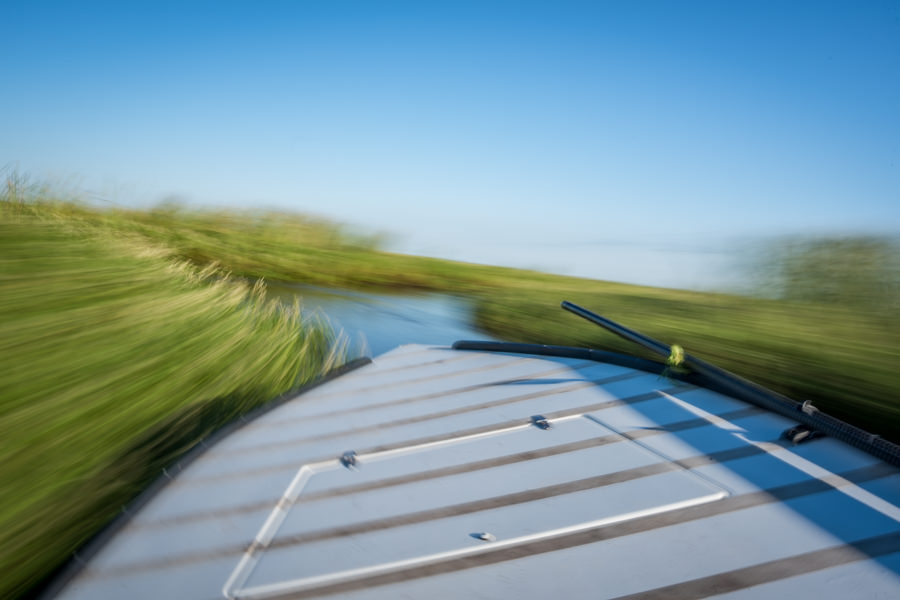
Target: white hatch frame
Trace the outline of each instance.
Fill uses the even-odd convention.
[[[716,501],[731,495],[722,485],[676,464],[669,458],[639,442],[624,436],[592,415],[581,414],[548,420],[554,430],[566,430],[567,424],[588,423],[597,428],[597,436],[614,434],[622,437],[614,446],[617,457],[638,453],[648,455],[652,463],[664,462],[693,491],[686,497],[667,502],[664,496],[659,504],[644,498],[634,504],[645,506],[636,510],[619,510],[595,519],[583,520],[560,527],[553,527],[537,532],[496,539],[489,534],[479,542],[471,539],[474,535],[459,536],[459,547],[446,551],[429,553],[400,560],[391,560],[357,568],[343,568],[315,575],[253,584],[249,584],[257,567],[284,524],[292,510],[302,510],[297,504],[311,480],[317,475],[357,467],[341,459],[336,459],[306,464],[300,467],[223,586],[222,591],[226,598],[237,600],[258,600],[276,598],[291,593],[313,590],[318,587],[425,565],[466,556],[470,556],[588,529]],[[456,438],[352,456],[362,468],[401,457],[463,445],[487,438],[500,438],[515,432],[538,428],[533,423],[513,426]],[[602,499],[603,487],[593,491]]]

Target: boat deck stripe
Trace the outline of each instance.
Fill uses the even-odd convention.
[[[600,446],[623,441],[619,435],[609,435],[538,450],[529,451],[465,464],[448,467],[360,484],[308,493],[301,496],[298,503],[310,502],[319,500],[364,492],[460,474],[517,463]],[[732,459],[748,457],[766,453],[763,449],[752,446],[745,446],[722,452],[713,459],[705,455],[672,462],[675,464],[687,468],[709,464],[715,460],[719,462]]]
[[[854,542],[764,563],[641,592],[618,597],[613,600],[684,600],[706,598],[829,568],[871,558],[875,558],[900,551],[900,533],[894,532]]]
[[[393,388],[451,378],[499,369],[515,365],[538,361],[530,357],[513,357],[509,360],[500,360],[489,364],[458,370],[445,371],[412,378],[384,382],[351,389],[339,389],[318,394],[318,398],[325,399],[332,399],[336,397]],[[380,371],[375,370],[370,375],[377,375]]]
[[[464,353],[458,355],[452,355],[423,362],[417,362],[394,366],[380,366],[378,362],[374,364],[378,365],[376,374],[389,373],[394,373],[405,370],[433,366],[440,364],[444,364],[469,360],[475,358],[479,358],[481,354],[474,352]],[[452,350],[447,351],[452,353]]]
[[[721,462],[743,458],[745,453],[732,449],[716,453],[706,454],[676,462],[663,462],[601,476],[466,503],[343,527],[276,539],[268,546],[246,545],[239,547],[225,547],[119,566],[108,570],[87,569],[84,574],[93,577],[121,577],[136,572],[165,569],[189,563],[203,562],[230,556],[237,558],[251,548],[256,551],[400,526],[459,515],[613,484],[669,471],[679,467],[689,469],[710,464],[710,460]],[[772,502],[782,501],[896,474],[896,468],[883,463],[822,479],[812,479],[767,490],[729,497],[715,502],[586,530],[546,540],[541,540],[495,551],[509,559],[598,541],[740,510]],[[479,554],[476,562],[486,560],[485,555]],[[448,563],[457,565],[457,559],[450,559]],[[553,548],[545,549],[547,543],[552,543]],[[416,567],[429,570],[433,566]],[[652,434],[659,430],[645,430]],[[485,564],[497,561],[489,560]]]
[[[247,429],[274,427],[281,427],[295,423],[303,423],[315,420],[343,416],[350,412],[356,413],[394,407],[438,398],[454,396],[488,388],[524,382],[533,381],[540,377],[574,371],[578,371],[598,366],[598,364],[590,361],[571,366],[555,368],[521,377],[498,381],[493,381],[463,386],[440,391],[401,397],[381,402],[366,404],[358,407],[338,409],[326,412],[286,418],[272,423],[262,422],[248,425]],[[632,377],[647,374],[639,371],[634,371]],[[358,390],[348,391],[348,395]],[[589,382],[595,380],[583,380]]]
[[[556,387],[552,389],[477,403],[410,417],[372,424],[364,426],[316,435],[275,442],[221,452],[222,455],[269,450],[279,447],[321,441],[408,425],[430,421],[506,405],[528,400],[570,392],[579,389],[608,384],[638,377],[643,373],[633,372],[595,380],[585,380],[571,385]],[[507,382],[495,383],[491,385],[502,385],[502,383],[515,383],[528,380],[511,380]]]
[[[459,430],[374,446],[356,450],[359,455],[395,450],[411,446],[444,441],[491,432],[530,423],[530,418],[518,418],[467,429]],[[667,394],[678,394],[697,389],[689,385],[680,383],[675,386],[622,398],[543,413],[550,420],[597,411],[617,406],[630,405],[654,399],[665,398]],[[297,468],[297,461],[242,470],[232,470],[227,473],[193,477],[189,480],[177,477],[171,482],[172,486],[201,484],[241,478],[261,473]],[[281,440],[264,449],[288,448],[304,444],[309,438],[303,439]],[[724,415],[725,418],[737,418],[758,413],[763,410],[755,407],[747,407]],[[565,391],[553,391],[518,396],[516,400],[525,400]],[[303,460],[307,463],[315,463],[335,459],[333,455]],[[385,428],[373,426],[373,431]],[[253,449],[261,448],[255,445]]]
[[[309,493],[301,497],[300,502],[305,502],[399,485],[412,482],[438,478],[553,456],[622,441],[626,438],[633,440],[710,425],[706,419],[692,418],[687,420],[673,423],[661,429],[642,429],[588,439],[580,441],[478,461],[440,468],[387,479]],[[131,527],[142,528],[181,525],[197,520],[217,519],[238,514],[269,509],[277,502],[277,497],[263,501],[250,503],[215,511],[206,510],[145,523],[134,523]],[[767,450],[753,446],[744,446],[734,449],[673,461],[686,469],[713,463],[761,454]],[[741,418],[763,413],[762,409],[747,407],[727,413],[729,418]],[[296,463],[292,463],[289,468],[297,469]]]
[[[347,593],[352,591],[439,575],[593,543],[741,510],[775,502],[788,500],[836,489],[851,483],[862,483],[897,473],[896,469],[886,464],[880,464],[843,473],[839,476],[805,481],[772,488],[768,490],[731,497],[717,501],[638,518],[508,547],[493,551],[488,549],[483,552],[424,565],[322,586],[307,590],[279,595],[281,599],[297,599]]]

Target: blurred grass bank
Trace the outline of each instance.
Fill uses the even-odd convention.
[[[0,204],[0,359],[6,367],[0,376],[0,537],[0,597],[20,595],[61,561],[151,479],[160,467],[215,425],[328,369],[343,358],[331,332],[300,314],[266,302],[263,286],[244,283],[262,278],[354,289],[431,290],[463,295],[475,301],[477,327],[500,339],[593,347],[635,353],[640,350],[558,308],[565,298],[765,385],[895,441],[900,439],[900,328],[896,301],[846,302],[805,293],[767,299],[636,286],[381,252],[376,238],[351,233],[336,224],[295,214],[188,210],[172,204],[148,210],[100,209],[9,186]]]
[[[140,237],[104,229],[49,206],[16,204],[4,199],[0,209],[0,421],[0,598],[18,597],[68,557],[75,548],[113,516],[175,458],[220,425],[283,392],[317,376],[343,359],[329,329],[265,299],[262,289],[223,276],[216,270],[178,261]]]
[[[783,247],[773,244],[758,266],[760,297],[655,288],[380,252],[375,238],[347,235],[339,225],[294,214],[190,211],[172,205],[148,211],[112,211],[100,213],[82,209],[82,219],[102,221],[109,229],[130,231],[167,249],[173,258],[201,266],[217,264],[237,275],[358,289],[425,290],[459,294],[475,301],[477,327],[502,340],[588,346],[638,354],[641,350],[558,308],[565,298],[670,344],[681,344],[687,351],[799,400],[812,400],[819,408],[888,438],[900,441],[900,310],[896,242],[852,243],[842,240],[799,240]],[[880,257],[889,262],[877,269],[872,264]]]

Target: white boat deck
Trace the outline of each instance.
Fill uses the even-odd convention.
[[[580,359],[403,346],[266,413],[212,446],[163,488],[117,532],[57,594],[62,599],[144,598],[235,599],[264,598],[546,598],[552,596],[602,598],[896,598],[900,589],[900,470],[829,437],[794,446],[779,438],[794,422],[731,398],[639,370]]]

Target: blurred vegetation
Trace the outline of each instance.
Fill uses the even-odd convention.
[[[202,269],[173,259],[143,238],[100,228],[79,217],[84,209],[63,205],[22,204],[7,196],[0,203],[0,365],[0,518],[0,598],[20,596],[63,561],[160,473],[161,469],[222,424],[329,369],[343,358],[330,330],[279,303],[265,301],[263,288],[229,278],[213,267]]]
[[[7,193],[3,209],[1,326],[3,359],[24,369],[4,374],[0,435],[15,434],[2,470],[3,485],[4,567],[15,557],[40,555],[32,550],[49,538],[12,542],[26,530],[24,519],[61,523],[68,509],[52,520],[49,498],[78,489],[108,489],[91,483],[130,472],[130,461],[111,471],[109,457],[146,453],[141,435],[165,422],[176,406],[203,407],[207,399],[266,398],[334,362],[323,333],[294,337],[296,313],[280,314],[247,287],[236,287],[234,278],[279,280],[345,288],[447,292],[475,300],[477,326],[494,337],[514,341],[585,346],[642,355],[638,348],[562,310],[558,303],[565,298],[794,398],[811,401],[821,409],[889,439],[900,441],[900,330],[896,292],[896,248],[879,239],[821,241],[771,250],[759,287],[777,290],[779,300],[645,287],[387,253],[378,249],[379,238],[354,235],[338,224],[289,213],[191,210],[170,202],[148,210],[100,209],[76,202],[53,200],[45,190],[31,187],[27,192]],[[81,507],[79,534],[63,536],[61,527],[43,529],[61,535],[63,552],[104,518],[90,516],[97,505],[119,506],[95,495],[96,502]],[[109,414],[127,405],[130,420],[115,431],[107,431]],[[71,467],[66,484],[43,481]],[[148,479],[143,475],[129,478],[132,492]],[[80,459],[87,450],[100,456],[86,463]],[[82,443],[76,432],[97,432]]]
[[[765,250],[760,261],[758,274],[762,285],[774,297],[794,301],[855,307],[868,311],[896,311],[900,302],[900,242],[895,238],[857,235],[813,238],[799,237],[775,240]]]

